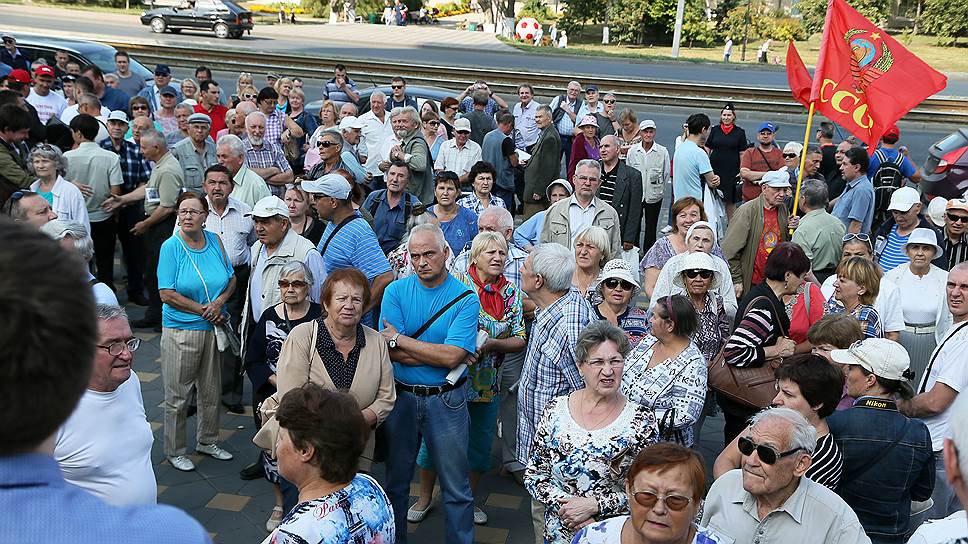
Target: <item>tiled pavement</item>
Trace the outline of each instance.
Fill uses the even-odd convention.
[[[182,508],[199,521],[211,533],[215,543],[236,544],[257,544],[265,538],[264,524],[275,504],[270,484],[263,480],[243,481],[238,476],[239,470],[257,458],[258,450],[251,442],[254,432],[250,409],[243,415],[236,415],[223,410],[220,421],[220,437],[222,445],[236,456],[233,461],[218,461],[203,455],[190,455],[198,468],[193,472],[181,472],[170,466],[162,454],[163,388],[159,362],[160,334],[137,330],[136,334],[144,340],[136,356],[134,367],[141,380],[146,412],[155,436],[152,458],[158,483],[158,501]],[[475,541],[490,544],[530,544],[533,540],[530,519],[529,499],[525,490],[510,478],[501,476],[495,470],[483,477],[479,483],[478,497],[490,519],[487,525],[476,527]],[[410,525],[411,542],[443,543],[443,510],[438,504],[428,515],[423,523]],[[700,449],[710,467],[722,444],[722,418],[711,418],[706,421]],[[188,419],[188,445],[191,452],[194,442],[195,417]],[[128,305],[131,320],[141,318],[142,308]],[[382,480],[382,465],[376,465],[373,474]],[[417,494],[417,484],[413,483],[411,494]],[[246,381],[246,398],[250,391]]]

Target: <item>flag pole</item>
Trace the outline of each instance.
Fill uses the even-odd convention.
[[[794,201],[791,215],[796,215],[798,208],[805,164],[805,159],[808,151],[809,137],[812,124],[812,120],[815,109],[815,102],[811,100],[809,107],[808,115],[805,132],[803,146],[801,153],[797,181],[796,190],[794,196]],[[790,228],[790,234],[792,235],[794,229]]]

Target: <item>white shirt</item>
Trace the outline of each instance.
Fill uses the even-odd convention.
[[[592,226],[596,212],[595,200],[593,198],[587,207],[582,208],[574,194],[569,199],[569,224],[571,231],[572,245],[574,246],[575,239],[580,232],[587,227]]]
[[[69,125],[70,121],[79,114],[78,111],[78,104],[77,104],[66,107],[60,115],[60,119],[64,124]],[[101,118],[102,122],[112,112],[107,108],[103,106],[101,108]],[[103,138],[98,137],[97,141],[101,141]]]
[[[84,225],[90,234],[90,222],[86,202],[83,195],[77,187],[59,175],[51,188],[53,199],[52,209],[59,219],[76,221]],[[38,180],[31,184],[30,190],[37,193],[42,183]]]
[[[229,196],[223,215],[219,216],[208,197],[210,211],[205,224],[205,230],[219,235],[233,268],[245,265],[250,261],[250,247],[256,240],[253,220],[243,215],[251,210],[250,206]]]
[[[964,363],[964,355],[968,349],[968,326],[961,322],[953,325],[947,332],[932,354],[933,363],[929,363],[929,371],[922,378],[915,393],[919,393],[930,391],[938,381],[949,387],[957,393],[963,392],[968,384],[968,368]],[[951,438],[948,422],[952,414],[953,403],[935,416],[921,418],[928,428],[931,438],[933,451],[938,452],[942,450],[944,438]]]
[[[966,512],[962,510],[954,513],[945,518],[938,520],[926,520],[913,534],[906,544],[955,544],[958,538],[968,538],[968,523],[966,523]]]
[[[468,139],[463,148],[459,149],[457,147],[456,139],[451,139],[441,144],[437,158],[434,164],[434,170],[439,171],[446,170],[455,172],[459,176],[463,176],[468,173],[471,167],[477,162],[482,160],[482,150],[480,146],[472,140]]]
[[[97,304],[100,304],[114,306],[119,306],[119,303],[113,290],[108,286],[102,282],[97,281],[94,275],[88,270],[87,273],[87,280],[92,288],[93,295]]]
[[[520,149],[535,144],[540,136],[542,130],[536,126],[535,116],[537,109],[540,105],[536,100],[532,99],[526,108],[519,102],[514,105],[512,110],[515,120],[515,140],[516,146]]]
[[[156,481],[150,458],[153,435],[145,413],[139,379],[133,370],[130,377],[113,392],[105,393],[87,390],[71,416],[58,432],[53,452],[66,481],[84,489],[110,504],[121,505],[155,504],[157,493]]]
[[[946,286],[948,273],[935,265],[931,265],[927,274],[922,277],[918,276],[911,272],[909,264],[905,263],[894,268],[884,276],[895,283],[899,289],[904,320],[909,325],[922,325],[935,324],[941,312],[947,311],[946,296]]]
[[[34,89],[31,89],[30,93],[26,99],[37,111],[40,122],[46,125],[47,121],[52,117],[59,117],[64,110],[68,107],[67,101],[61,96],[51,91],[46,96],[42,96],[36,93]]]
[[[905,329],[901,296],[897,284],[883,276],[880,281],[879,291],[875,301],[874,306],[879,315],[884,332],[898,332]],[[834,284],[837,278],[836,274],[830,276],[823,282],[821,289],[825,300],[829,300],[835,291]]]
[[[368,172],[378,177],[385,175],[379,168],[379,163],[381,162],[380,151],[384,143],[385,139],[392,135],[392,131],[389,124],[389,111],[384,114],[385,121],[381,121],[372,111],[368,111],[358,118],[364,123],[361,133],[366,142],[367,160],[364,166]]]

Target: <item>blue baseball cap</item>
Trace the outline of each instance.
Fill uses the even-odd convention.
[[[155,75],[162,75],[167,76],[171,75],[171,71],[170,67],[166,64],[157,64],[154,71]]]
[[[767,130],[772,133],[774,133],[778,130],[775,124],[770,122],[763,122],[759,127],[756,132],[761,132]]]
[[[163,95],[178,96],[178,92],[172,85],[167,85],[162,87],[158,91],[159,95]]]

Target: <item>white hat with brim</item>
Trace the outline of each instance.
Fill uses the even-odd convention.
[[[769,171],[765,173],[761,179],[760,186],[767,186],[775,188],[789,188],[792,186],[790,182],[790,176],[785,167],[776,171]]]
[[[938,257],[943,253],[943,249],[937,244],[937,237],[935,233],[932,229],[921,227],[914,229],[907,240],[902,246],[902,251],[906,253],[908,246],[914,244],[928,245],[934,247],[935,253],[932,259]]]
[[[640,284],[633,274],[632,265],[623,259],[612,259],[605,264],[597,280],[596,290],[600,290],[606,280],[614,278],[627,282],[633,285],[632,296],[634,297],[640,290]]]
[[[672,283],[677,287],[685,289],[685,281],[682,276],[685,271],[692,270],[708,270],[713,272],[709,289],[711,291],[718,289],[722,283],[722,277],[711,256],[703,252],[694,252],[686,255],[681,259],[672,279]]]
[[[274,195],[270,195],[263,198],[258,201],[251,211],[244,214],[247,217],[269,218],[279,216],[289,218],[289,211],[288,207],[283,200]]]
[[[318,194],[340,200],[346,200],[352,190],[352,188],[347,180],[342,175],[330,173],[313,180],[304,180],[301,184],[302,189],[306,192],[312,194]]]
[[[926,216],[933,225],[939,228],[944,228],[945,224],[945,217],[948,201],[945,197],[937,196],[930,201],[925,214]]]
[[[549,201],[551,200],[550,193],[551,189],[556,185],[561,186],[566,189],[568,196],[572,195],[574,191],[572,185],[565,179],[556,179],[549,184],[546,190],[546,196]]]

